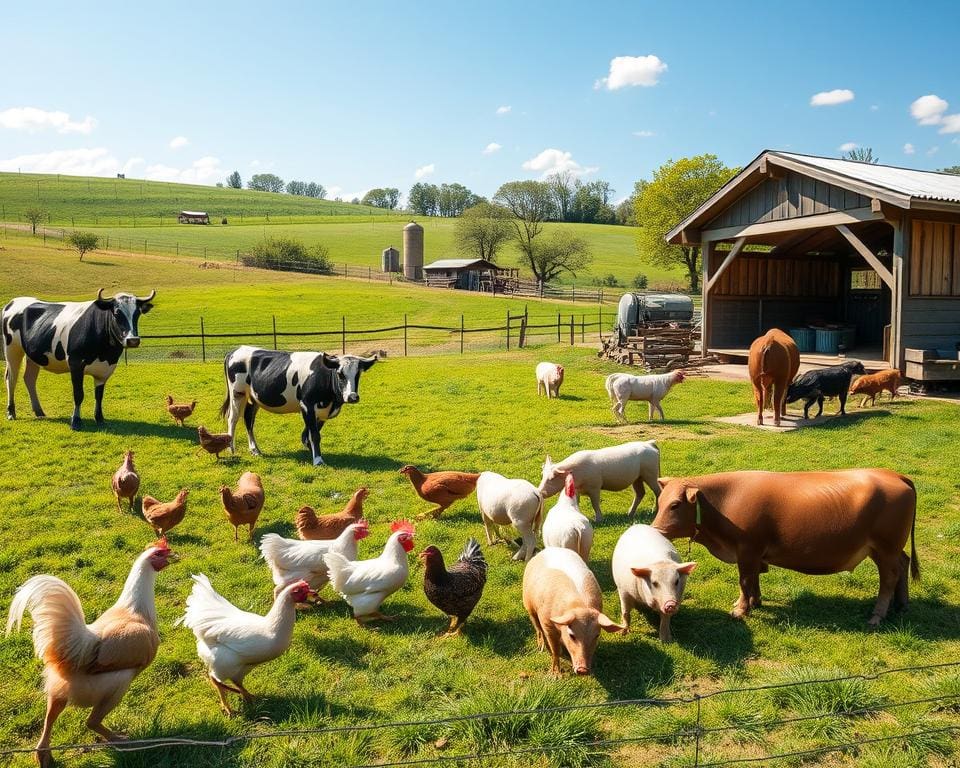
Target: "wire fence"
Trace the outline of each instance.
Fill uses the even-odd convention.
[[[125,752],[139,752],[176,747],[224,750],[258,741],[357,734],[395,732],[399,729],[419,729],[423,734],[420,744],[429,744],[438,730],[473,721],[492,722],[509,718],[544,718],[565,713],[633,710],[631,724],[644,722],[640,715],[653,708],[693,707],[694,714],[676,719],[685,724],[673,729],[650,732],[630,732],[602,738],[585,738],[574,743],[499,744],[491,740],[494,748],[488,751],[443,751],[456,742],[433,743],[434,754],[410,754],[398,760],[387,756],[373,762],[354,763],[350,768],[384,768],[388,766],[429,765],[497,761],[506,757],[528,755],[546,757],[554,764],[564,765],[562,754],[573,751],[601,756],[626,746],[655,742],[660,750],[678,753],[662,757],[664,762],[677,759],[696,768],[714,768],[745,764],[769,764],[784,760],[843,752],[857,753],[867,745],[921,743],[931,748],[930,737],[953,735],[960,730],[960,723],[924,719],[942,712],[956,713],[960,706],[960,690],[953,684],[946,693],[896,701],[877,696],[877,703],[865,706],[848,706],[846,700],[826,705],[824,711],[755,721],[752,728],[766,733],[765,744],[780,729],[797,724],[828,720],[839,722],[859,720],[910,707],[917,708],[922,727],[901,727],[897,733],[841,739],[827,739],[803,748],[760,754],[739,754],[714,758],[707,753],[730,746],[721,739],[743,728],[737,723],[709,727],[711,702],[731,696],[760,695],[775,691],[834,685],[852,681],[873,682],[892,675],[917,675],[959,668],[960,661],[907,666],[869,673],[720,689],[708,692],[661,697],[637,698],[445,716],[423,719],[254,731],[221,738],[198,738],[182,735],[131,740],[118,745],[99,742],[52,745],[54,753],[114,749]],[[0,757],[33,752],[35,748],[0,746]]]

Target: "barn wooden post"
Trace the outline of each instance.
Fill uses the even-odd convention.
[[[342,354],[346,354],[346,327],[345,314],[342,318],[342,345],[341,343]]]
[[[274,350],[278,350],[277,339],[277,332],[276,319],[275,315],[272,316],[273,338],[273,346]]]
[[[204,321],[202,315],[200,318],[201,350],[202,354],[202,362],[206,362],[205,340]]]
[[[708,349],[712,339],[711,315],[709,309],[709,290],[712,286],[712,282],[708,279],[710,275],[711,259],[713,245],[711,241],[704,237],[701,241],[701,263],[702,273],[701,288],[702,292],[701,315],[701,355],[705,357],[708,353]]]

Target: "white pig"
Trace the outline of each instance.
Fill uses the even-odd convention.
[[[548,362],[541,362],[536,366],[537,389],[538,397],[542,389],[548,398],[559,398],[559,389],[563,382],[564,370],[563,366]]]
[[[550,649],[553,673],[560,674],[560,657],[563,647],[568,651],[574,672],[579,675],[590,675],[593,659],[601,629],[608,632],[620,632],[624,630],[603,613],[600,587],[594,575],[577,553],[569,549],[546,547],[526,565],[523,581],[523,602],[534,628],[539,650]]]
[[[619,593],[621,608],[621,624],[629,630],[631,611],[643,605],[660,613],[659,637],[662,642],[671,642],[670,619],[679,609],[688,575],[696,568],[696,562],[682,562],[676,550],[667,538],[650,526],[638,524],[630,527],[620,537],[613,552],[612,565],[613,576]]]

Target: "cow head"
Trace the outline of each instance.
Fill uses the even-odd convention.
[[[566,480],[569,470],[561,468],[554,464],[550,456],[548,454],[542,467],[542,477],[538,490],[543,498],[548,498],[564,488]]]
[[[377,360],[376,356],[366,358],[353,355],[347,355],[333,356],[323,353],[323,362],[324,366],[337,372],[338,379],[344,402],[349,403],[356,403],[360,401],[359,390],[359,382],[361,374],[373,366]]]
[[[698,519],[699,489],[690,485],[682,478],[660,478],[658,482],[662,490],[658,498],[657,513],[651,526],[669,539],[692,537],[696,535],[700,523]]]
[[[146,297],[140,298],[128,293],[119,293],[110,299],[103,299],[103,288],[98,290],[95,303],[98,308],[110,312],[113,320],[116,324],[117,341],[122,347],[135,348],[139,346],[140,340],[138,330],[138,322],[140,315],[149,311],[153,307],[152,301],[156,293],[155,289]]]

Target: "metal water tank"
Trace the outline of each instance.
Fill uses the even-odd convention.
[[[382,251],[382,271],[386,273],[394,273],[400,271],[400,255],[398,250],[391,246]]]
[[[419,281],[423,279],[424,247],[423,227],[412,221],[403,228],[403,274],[406,279]]]

